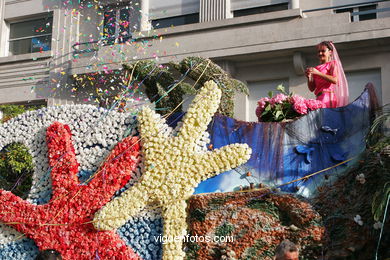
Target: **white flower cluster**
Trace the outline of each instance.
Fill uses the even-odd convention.
[[[194,100],[184,118],[183,123],[176,135],[171,135],[171,130],[162,118],[149,108],[143,109],[138,116],[144,160],[145,170],[139,182],[118,197],[109,202],[95,214],[94,224],[97,229],[115,229],[123,225],[128,219],[137,215],[141,210],[149,205],[157,202],[162,208],[162,214],[164,221],[164,236],[171,237],[179,237],[185,234],[187,226],[186,221],[186,201],[193,193],[194,189],[201,181],[243,164],[250,158],[251,150],[247,144],[233,144],[207,152],[206,147],[208,136],[205,132],[209,123],[219,104],[221,93],[216,84],[211,81],[206,83]],[[185,255],[182,249],[182,241],[171,241],[163,245],[163,259],[183,259]]]
[[[94,172],[116,144],[126,135],[137,135],[135,118],[129,114],[110,111],[90,105],[74,105],[70,106],[58,106],[45,108],[34,111],[29,111],[0,125],[0,150],[12,143],[23,143],[28,149],[33,158],[34,168],[34,172],[31,190],[28,197],[28,201],[38,204],[46,203],[48,201],[51,191],[50,173],[48,164],[46,139],[46,128],[56,121],[69,125],[73,136],[72,137],[76,153],[76,157],[80,165],[79,171]],[[10,228],[0,224],[0,244],[10,242],[21,235]],[[132,182],[139,178],[142,170],[138,169],[131,178]]]

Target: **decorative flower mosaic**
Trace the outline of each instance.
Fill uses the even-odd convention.
[[[124,224],[126,220],[138,214],[140,210],[151,204],[162,208],[162,214],[164,221],[164,236],[168,237],[168,242],[163,245],[163,259],[182,259],[185,255],[182,249],[182,239],[176,239],[186,234],[186,201],[193,193],[194,189],[201,181],[233,168],[244,163],[250,158],[251,150],[246,144],[234,144],[211,151],[199,148],[208,125],[219,104],[221,93],[215,83],[210,81],[206,83],[194,100],[183,120],[183,124],[178,132],[174,134],[161,117],[149,108],[145,108],[138,117],[143,151],[145,171],[139,181],[134,186],[127,190],[107,204],[95,216],[95,228],[105,230],[116,229]]]
[[[155,239],[162,233],[161,214],[164,219],[164,235],[175,236],[186,232],[186,206],[185,199],[189,197],[199,182],[245,162],[250,158],[250,150],[246,144],[235,144],[213,151],[207,151],[208,135],[205,131],[217,107],[221,94],[215,84],[209,82],[196,98],[183,123],[179,123],[180,131],[172,134],[172,129],[166,126],[161,118],[149,109],[144,109],[139,119],[141,128],[144,157],[137,158],[137,139],[124,137],[138,135],[135,118],[129,114],[110,111],[86,105],[52,107],[26,113],[0,126],[0,149],[11,143],[20,142],[27,146],[33,158],[34,164],[33,185],[26,202],[7,191],[1,191],[0,198],[3,202],[0,211],[1,221],[9,225],[0,224],[0,258],[13,259],[34,259],[38,249],[52,248],[60,251],[64,259],[97,258],[128,258],[160,259],[162,255],[161,242]],[[98,231],[92,227],[91,215],[112,197],[122,195],[97,215],[100,216],[115,203],[124,201],[127,210],[132,200],[137,202],[132,213],[126,211],[125,216],[120,216],[120,224],[115,220],[116,233],[109,231]],[[164,244],[164,258],[180,258],[184,256],[181,242]],[[144,187],[154,187],[154,191],[148,190],[146,199],[138,200],[140,192],[145,192]],[[157,201],[157,207],[139,212],[145,205]],[[33,240],[27,238],[10,227],[11,226],[20,231]],[[129,200],[129,194],[139,194]],[[137,182],[143,171],[142,181]],[[105,227],[99,222],[95,226]],[[116,208],[113,215],[121,210]],[[166,156],[162,153],[167,148]],[[45,133],[48,128],[47,141]],[[127,165],[124,170],[121,164]]]
[[[61,253],[63,259],[91,259],[98,256],[104,259],[139,259],[131,248],[126,245],[119,235],[112,231],[100,232],[93,228],[91,222],[93,214],[112,198],[115,192],[126,184],[130,177],[130,172],[135,169],[139,159],[138,154],[139,146],[137,137],[127,137],[117,145],[100,168],[90,179],[89,183],[79,183],[77,176],[79,164],[76,159],[75,152],[71,139],[71,131],[67,125],[56,122],[47,129],[47,139],[49,163],[52,181],[52,196],[49,202],[43,205],[35,205],[21,199],[8,191],[0,190],[0,220],[33,239],[40,249],[54,249]]]
[[[17,142],[22,143],[29,149],[34,161],[34,168],[33,183],[27,201],[36,204],[45,204],[50,200],[52,192],[52,185],[46,140],[46,129],[57,120],[68,125],[72,133],[72,142],[75,149],[76,160],[79,164],[79,170],[77,174],[81,183],[88,180],[91,174],[95,172],[117,143],[121,141],[125,136],[134,136],[138,135],[136,127],[137,123],[134,116],[129,113],[120,113],[99,108],[89,105],[73,105],[71,106],[62,106],[50,107],[26,113],[10,120],[4,124],[0,124],[0,149],[9,144]],[[151,239],[160,235],[162,231],[161,213],[157,211],[148,211],[141,215],[131,219],[117,230],[121,239],[141,257],[145,259],[160,259],[162,254],[161,242]],[[0,258],[9,260],[16,259],[35,259],[38,249],[33,240],[29,239],[11,227],[0,223]],[[142,160],[136,169],[129,174],[131,178],[124,187],[115,191],[116,196],[132,185],[141,176]]]

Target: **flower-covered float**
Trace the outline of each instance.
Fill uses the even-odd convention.
[[[298,191],[309,196],[322,179],[316,178],[308,179],[308,174],[342,163],[338,169],[362,150],[373,107],[373,97],[367,89],[359,99],[344,108],[315,110],[293,122],[283,123],[251,123],[239,121],[223,116],[214,117],[208,129],[210,141],[205,131],[218,104],[219,92],[213,84],[209,83],[203,89],[186,115],[183,124],[178,124],[178,130],[170,129],[159,116],[149,109],[144,110],[137,119],[125,113],[119,113],[89,106],[68,106],[47,108],[25,114],[9,121],[0,127],[1,147],[14,142],[22,142],[29,148],[34,158],[35,172],[32,189],[26,202],[6,191],[1,192],[2,207],[0,214],[2,223],[0,258],[13,259],[33,259],[39,249],[49,248],[59,250],[65,259],[84,258],[161,259],[183,258],[182,241],[162,244],[154,238],[160,235],[174,236],[186,234],[186,200],[193,193],[236,190],[240,185],[262,182],[277,186],[298,179],[302,180],[280,187],[289,191]],[[208,178],[227,169],[228,171],[213,178]],[[140,124],[140,137],[137,130],[137,120]],[[8,226],[16,227],[20,234]],[[248,144],[252,151],[245,145],[236,144]]]
[[[26,114],[3,125],[0,132],[3,137],[1,146],[14,142],[24,142],[34,153],[36,172],[32,191],[27,202],[7,191],[0,190],[0,219],[6,225],[14,228],[33,240],[40,249],[55,249],[66,259],[90,259],[95,257],[105,259],[132,259],[158,257],[157,240],[152,241],[150,233],[155,231],[161,224],[156,223],[152,231],[147,225],[142,233],[146,234],[143,248],[138,244],[125,246],[126,237],[131,240],[138,231],[128,222],[141,210],[148,204],[155,208],[162,208],[162,216],[164,220],[164,236],[181,236],[186,234],[186,205],[185,200],[189,198],[197,184],[203,180],[244,163],[249,159],[252,150],[245,144],[233,144],[208,152],[205,141],[207,126],[218,107],[221,92],[213,82],[208,82],[197,96],[187,113],[179,130],[175,132],[159,116],[146,107],[138,117],[141,134],[139,138],[131,136],[136,134],[132,124],[135,119],[113,112],[108,119],[104,117],[107,112],[88,106],[65,107],[41,110]],[[176,241],[164,244],[163,259],[183,258],[182,241]],[[28,252],[16,252],[10,248],[1,250],[2,257],[19,258],[31,258],[32,254]],[[10,242],[22,236],[6,228],[2,230],[2,243]],[[116,229],[124,226],[123,239],[114,231],[104,231],[100,229]],[[139,165],[139,149],[141,141],[143,149],[143,165]],[[118,197],[102,208],[118,190]],[[22,131],[36,126],[38,131]],[[123,187],[128,189],[119,195]],[[100,210],[93,221],[95,212]],[[47,127],[45,139],[43,132]],[[104,161],[100,157],[105,157],[111,151]],[[144,171],[140,177],[140,168]],[[128,181],[132,177],[137,181]],[[131,246],[138,250],[134,252]],[[123,139],[125,134],[130,136]],[[81,139],[81,146],[77,141]],[[39,183],[45,181],[44,185]]]

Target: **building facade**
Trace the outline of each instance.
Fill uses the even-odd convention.
[[[305,67],[317,64],[315,45],[324,40],[333,40],[339,52],[350,85],[350,102],[359,96],[367,82],[371,82],[375,85],[381,105],[390,102],[390,1],[344,0],[169,0],[100,1],[11,0],[0,0],[0,104],[45,103],[49,105],[91,102],[87,92],[72,91],[74,75],[101,73],[108,74],[117,72],[121,67],[121,63],[154,58],[160,63],[166,63],[172,60],[180,60],[187,56],[200,56],[212,59],[233,76],[248,85],[250,95],[236,95],[235,117],[248,121],[256,121],[255,110],[257,100],[281,83],[291,91],[306,97],[315,97],[308,91],[304,74]],[[95,92],[93,84],[87,87],[91,92]]]

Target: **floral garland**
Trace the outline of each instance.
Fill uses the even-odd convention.
[[[71,106],[62,106],[50,107],[28,112],[10,120],[4,124],[0,124],[0,149],[11,143],[19,142],[28,147],[34,162],[34,168],[33,183],[27,201],[36,204],[44,204],[48,202],[52,192],[52,188],[45,133],[47,128],[55,121],[59,121],[68,125],[72,132],[72,137],[76,158],[80,165],[78,175],[80,182],[89,179],[90,174],[97,171],[103,160],[120,140],[129,135],[138,136],[135,117],[129,113],[120,113],[99,108],[89,105],[73,105]],[[131,219],[116,231],[125,243],[136,251],[139,256],[146,259],[158,259],[162,256],[161,242],[155,241],[152,237],[158,237],[162,231],[161,212],[149,211],[144,214]],[[14,229],[4,224],[0,224],[0,259],[34,259],[39,250],[32,240],[26,238]],[[118,195],[133,184],[140,177],[143,165],[141,160],[136,169],[131,172],[131,178],[127,185],[114,193]]]
[[[198,148],[207,127],[220,102],[221,92],[214,82],[208,81],[194,100],[186,114],[179,132],[172,134],[172,129],[167,126],[162,118],[148,107],[139,114],[140,131],[144,157],[145,171],[138,183],[104,206],[95,216],[95,228],[105,230],[116,229],[125,223],[127,219],[134,216],[147,205],[156,203],[161,208],[164,221],[164,236],[169,238],[167,243],[163,244],[163,259],[182,259],[185,255],[182,249],[182,242],[181,236],[185,235],[187,227],[186,220],[186,201],[193,193],[195,187],[202,181],[219,173],[233,168],[244,163],[250,158],[251,150],[247,144],[234,144],[211,151],[202,150]]]
[[[0,220],[13,227],[34,240],[40,249],[54,249],[61,253],[63,259],[91,259],[98,256],[104,259],[138,259],[138,257],[114,231],[99,232],[92,227],[91,220],[94,213],[110,200],[115,191],[126,184],[131,176],[129,173],[135,169],[139,159],[138,154],[139,146],[137,137],[127,137],[115,147],[104,163],[88,183],[79,183],[77,175],[79,165],[76,159],[74,148],[72,144],[70,128],[66,125],[56,122],[47,129],[47,139],[49,163],[51,171],[53,195],[48,204],[40,205],[32,204],[21,199],[8,191],[0,190]]]

